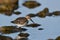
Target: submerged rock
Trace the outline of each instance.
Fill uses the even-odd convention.
[[[16,29],[16,26],[4,26],[0,27],[0,33],[4,34],[8,34],[17,32],[18,31],[14,29]]]
[[[18,28],[15,26],[3,26],[1,27],[0,28],[0,33],[5,34],[9,34],[17,32],[22,32],[28,30],[24,28]]]
[[[18,0],[1,0],[0,3],[0,14],[4,14],[8,16],[11,16],[13,14],[14,10],[18,9]]]
[[[36,14],[35,14],[29,13],[31,14],[26,15],[32,17],[36,17]]]
[[[23,37],[28,37],[30,35],[27,33],[21,33],[19,34],[18,35],[18,36]]]
[[[56,40],[54,39],[47,39],[50,40]]]
[[[28,40],[28,38],[29,34],[27,33],[22,33],[18,34],[18,36],[16,38],[16,40]]]
[[[49,9],[48,8],[44,8],[44,9],[36,14],[37,16],[41,18],[45,18],[48,14],[49,13]]]
[[[52,15],[59,16],[60,16],[60,11],[56,11],[52,13],[54,14]]]
[[[34,27],[32,28],[40,26],[42,25],[39,24],[36,23],[32,24],[28,24],[27,27]]]
[[[12,38],[8,36],[4,36],[0,35],[0,40],[14,40]]]
[[[59,36],[54,40],[60,40],[60,36]]]
[[[24,6],[31,9],[34,8],[35,8],[41,5],[41,4],[35,1],[25,1],[27,2],[23,3],[23,7]]]
[[[38,30],[43,30],[43,28],[38,28]]]

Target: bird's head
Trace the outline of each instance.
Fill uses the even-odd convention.
[[[32,18],[29,16],[24,17],[28,20],[30,20]]]

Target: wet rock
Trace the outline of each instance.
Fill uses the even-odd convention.
[[[5,34],[9,34],[17,32],[19,32],[17,28],[15,27],[17,26],[4,26],[0,27],[0,33]]]
[[[28,24],[27,27],[34,27],[32,28],[40,26],[42,25],[39,24],[36,23],[32,24]]]
[[[43,30],[43,28],[38,28],[38,30]]]
[[[12,38],[8,36],[4,36],[0,35],[0,40],[14,40]]]
[[[60,40],[60,36],[59,36],[54,40]]]
[[[53,16],[53,13],[48,13],[47,17],[48,16]]]
[[[31,14],[26,15],[32,17],[36,17],[36,14],[35,14],[29,13]]]
[[[0,2],[0,14],[4,14],[8,16],[11,16],[13,14],[14,10],[18,9],[18,0],[14,0],[14,3],[13,0],[4,0]]]
[[[29,34],[27,33],[19,33],[17,37],[16,36],[16,40],[28,40],[28,38]]]
[[[54,14],[52,15],[59,16],[60,16],[60,11],[56,11],[52,13]]]
[[[47,39],[50,40],[56,40],[54,39]]]
[[[18,11],[16,12],[13,13],[17,15],[21,14],[22,13]]]
[[[35,1],[25,1],[27,2],[23,3],[23,7],[24,6],[31,9],[34,8],[35,8],[41,5],[41,4]]]
[[[18,36],[27,38],[29,35],[28,33],[22,33],[18,34]]]
[[[49,9],[48,8],[44,8],[44,9],[36,14],[37,16],[41,18],[45,18],[48,14],[49,13]]]
[[[27,30],[28,29],[24,28],[19,27],[18,29],[20,32],[27,31]]]

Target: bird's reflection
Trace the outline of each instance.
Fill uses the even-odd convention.
[[[25,28],[18,28],[15,26],[4,26],[0,27],[0,33],[5,34],[9,34],[17,32],[21,32],[26,31],[28,30]]]
[[[28,40],[29,33],[22,33],[18,34],[17,38],[14,40]]]
[[[7,36],[0,35],[0,40],[13,40],[11,37]]]
[[[41,5],[41,4],[35,1],[25,1],[25,3],[23,3],[23,7],[24,6],[31,9],[34,8],[35,8]]]

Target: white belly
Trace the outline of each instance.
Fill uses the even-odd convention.
[[[26,26],[28,24],[26,23],[22,24],[24,25],[18,24],[15,25],[19,26],[17,28]]]

